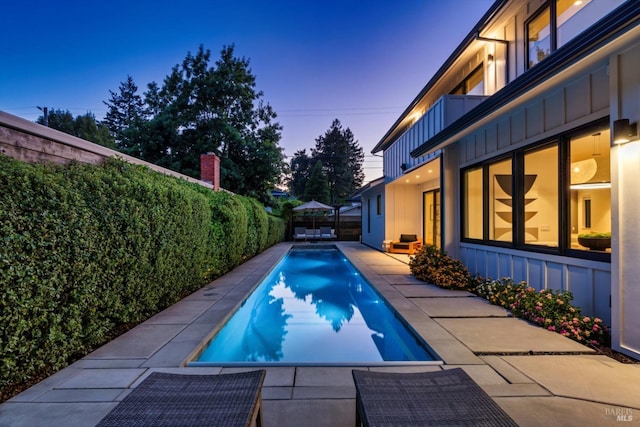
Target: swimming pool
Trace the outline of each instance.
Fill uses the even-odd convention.
[[[198,356],[189,366],[258,363],[295,365],[304,364],[350,364],[357,365],[387,362],[422,362],[435,360],[424,341],[416,335],[336,247],[329,249],[291,249],[248,297]]]

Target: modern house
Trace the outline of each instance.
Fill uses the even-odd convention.
[[[402,233],[417,233],[427,243],[437,245],[464,262],[472,273],[491,278],[510,277],[539,289],[569,290],[585,315],[601,317],[611,327],[613,349],[640,358],[640,236],[640,145],[636,124],[640,119],[640,0],[497,0],[377,144],[372,153],[384,152],[384,176],[362,190],[362,243],[380,249],[384,241],[396,239]],[[583,235],[598,232],[604,245],[596,247]]]

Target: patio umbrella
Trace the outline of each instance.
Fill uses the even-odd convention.
[[[335,209],[331,206],[327,205],[314,200],[312,200],[292,209],[295,211],[300,212],[316,212],[331,211]],[[313,229],[315,229],[315,216],[312,217]]]

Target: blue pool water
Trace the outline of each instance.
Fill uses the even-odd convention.
[[[387,361],[434,361],[423,341],[411,332],[382,298],[337,249],[292,249],[274,268],[223,327],[191,366],[210,363],[246,362],[331,364],[336,363],[367,363]]]

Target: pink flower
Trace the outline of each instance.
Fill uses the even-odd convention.
[[[548,327],[548,330],[551,331],[555,331],[556,329],[554,325],[552,325]]]
[[[590,322],[591,319],[588,317],[584,317],[583,320],[583,322]]]

